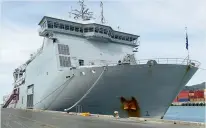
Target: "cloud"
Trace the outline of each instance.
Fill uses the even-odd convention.
[[[2,61],[7,62],[5,61],[11,62],[22,61],[29,57],[29,55],[28,53],[32,51],[34,52],[39,47],[42,42],[42,38],[38,36],[37,28],[29,28],[21,26],[15,25],[15,24],[8,21],[7,24],[3,24],[1,38],[2,41],[1,46],[2,49],[1,50],[2,58],[1,56]]]
[[[206,10],[206,0],[200,0],[197,1],[193,0],[181,0],[183,1],[169,0],[165,1],[161,0],[149,0],[145,1],[139,0],[134,1],[121,1],[120,7],[125,9],[118,10],[120,18],[114,17],[118,20],[113,20],[113,21],[130,20],[124,24],[123,23],[123,28],[127,31],[131,31],[134,33],[139,33],[141,37],[141,45],[139,49],[140,52],[136,55],[141,59],[147,58],[168,57],[172,57],[183,58],[187,56],[187,52],[185,48],[185,25],[188,29],[189,41],[189,52],[191,59],[197,60],[201,62],[201,67],[206,68],[206,59],[201,56],[206,54],[206,18],[205,14]],[[190,81],[188,85],[199,83],[206,80],[206,70],[199,70]]]
[[[13,73],[14,69],[20,66],[21,64],[25,63],[27,59],[29,59],[31,53],[35,52],[41,46],[43,39],[40,37],[38,35],[37,27],[27,27],[19,25],[9,21],[8,21],[1,25],[1,33],[0,37],[1,41],[0,46],[0,85],[1,88],[5,88],[0,90],[0,98],[4,95],[6,94],[10,94],[12,90],[13,86],[12,87],[13,79]],[[2,99],[0,99],[0,103],[1,103]]]
[[[193,29],[199,29],[204,30],[206,27],[206,18],[204,15],[206,8],[205,9],[206,1],[204,0],[197,0],[199,1],[193,0],[182,0],[177,2],[176,0],[169,0],[165,1],[161,0],[149,0],[145,1],[137,0],[135,1],[122,1],[123,4],[126,9],[131,13],[133,17],[132,18],[133,20],[140,21],[146,23],[145,25],[148,25],[160,27],[164,28],[164,27],[172,29],[176,29],[181,28],[186,25],[190,28]]]

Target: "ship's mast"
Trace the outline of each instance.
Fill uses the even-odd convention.
[[[79,0],[79,2],[78,2],[80,5],[80,10],[74,9],[76,10],[73,10],[72,14],[74,15],[74,19],[78,19],[81,18],[83,20],[89,20],[93,18],[93,12],[89,12],[89,9],[85,7],[87,6],[84,4],[84,0]]]
[[[103,2],[101,0],[100,4],[101,10],[101,23],[104,24],[105,22],[105,20],[103,12]]]

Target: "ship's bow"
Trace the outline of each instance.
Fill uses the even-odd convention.
[[[79,105],[81,106],[83,111],[94,113],[105,114],[113,114],[114,111],[118,111],[121,117],[135,116],[146,117],[155,117],[159,118],[163,117],[173,100],[180,91],[186,84],[196,72],[198,68],[192,65],[176,64],[171,64],[145,63],[147,64],[131,65],[127,65],[108,66],[106,70],[101,78],[89,94],[82,101]]]

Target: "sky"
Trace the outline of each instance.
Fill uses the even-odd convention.
[[[138,59],[160,58],[185,58],[188,54],[188,52],[185,47],[185,28],[187,25],[187,29],[189,41],[189,53],[191,59],[201,62],[201,67],[194,76],[187,84],[188,85],[198,84],[206,81],[206,70],[206,14],[206,1],[204,0],[147,0],[103,0],[104,6],[104,15],[108,25],[111,25],[115,30],[119,26],[121,31],[140,35],[140,46],[137,55],[136,55]],[[43,39],[42,37],[38,36],[38,23],[44,15],[58,18],[67,19],[69,18],[69,10],[79,8],[77,4],[77,0],[71,1],[32,1],[28,0],[20,1],[4,1],[6,0],[0,2],[0,89],[0,104],[2,100],[1,96],[10,94],[12,90],[13,76],[13,70],[25,62],[33,52],[35,52],[42,45]],[[92,12],[94,12],[94,16],[98,22],[100,19],[100,2],[96,0],[85,0],[85,2]]]

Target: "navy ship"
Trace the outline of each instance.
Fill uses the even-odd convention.
[[[101,1],[101,23],[94,22],[92,13],[86,6],[83,1],[79,1],[80,6],[80,10],[74,10],[70,13],[74,15],[74,18],[69,20],[62,19],[46,16],[43,17],[39,23],[39,36],[44,37],[42,46],[38,49],[36,53],[32,55],[30,59],[14,70],[13,74],[14,78],[13,89],[12,93],[5,101],[3,108],[37,109],[74,112],[87,112],[99,114],[113,114],[114,111],[118,111],[120,116],[125,117],[131,116],[138,117],[162,118],[168,109],[173,100],[181,90],[198,70],[199,62],[192,60],[177,58],[161,58],[137,60],[139,43],[139,35],[128,33],[113,29],[111,26],[105,24],[105,20],[103,14],[103,4]]]

